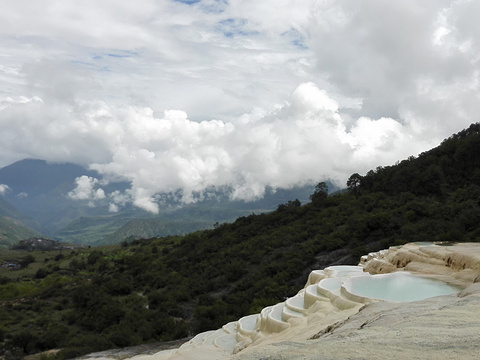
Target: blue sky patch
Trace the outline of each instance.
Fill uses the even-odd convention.
[[[132,57],[131,56],[131,55],[126,54],[110,53],[105,54],[109,57],[120,58]]]
[[[305,43],[305,36],[298,31],[297,29],[293,28],[289,29],[291,30],[285,32],[281,34],[282,36],[287,38],[291,44],[297,48],[305,50],[306,49],[308,49],[308,47]]]
[[[198,3],[198,9],[203,12],[206,13],[223,13],[226,9],[229,4],[229,0],[219,0],[209,1],[205,2],[201,0],[173,0],[173,2],[175,2],[190,6],[197,5]]]
[[[75,60],[73,60],[69,63],[76,65],[87,68],[97,71],[104,72],[110,72],[112,71],[110,67],[108,66],[99,66],[99,64],[95,62],[87,61]],[[92,59],[96,60],[100,60],[104,57],[97,55],[92,58]]]
[[[202,1],[199,5],[201,10],[206,13],[223,13],[229,5],[229,1],[227,0],[217,0],[213,2],[203,3]]]
[[[247,28],[248,22],[246,19],[237,19],[231,18],[224,20],[220,21],[217,26],[218,31],[222,32],[226,37],[245,36],[257,35],[259,33],[256,31],[252,31]]]
[[[172,1],[188,5],[192,5],[201,1],[202,0],[174,0]]]

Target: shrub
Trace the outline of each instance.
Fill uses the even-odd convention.
[[[49,272],[48,270],[44,268],[39,268],[41,269],[38,269],[35,275],[35,278],[40,279],[42,279],[48,276]]]
[[[29,254],[21,259],[20,264],[22,267],[26,267],[31,263],[35,262],[35,257],[33,255]]]

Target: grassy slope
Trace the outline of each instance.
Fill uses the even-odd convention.
[[[7,217],[0,217],[0,249],[7,248],[13,244],[23,239],[37,236],[41,236],[41,234],[30,229],[26,227],[21,223],[17,220]]]
[[[29,223],[29,219],[28,219],[12,205],[0,197],[0,248],[6,248],[14,243],[26,238],[41,235],[37,232],[26,227],[24,223]]]
[[[134,239],[186,234],[194,231],[212,228],[215,222],[233,222],[236,218],[256,212],[271,211],[262,209],[241,209],[203,206],[189,205],[174,211],[167,212],[155,217],[149,214],[125,213],[88,217],[80,217],[55,234],[55,238],[66,242],[89,245],[101,245],[118,244],[127,238]]]

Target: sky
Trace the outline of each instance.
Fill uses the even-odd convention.
[[[42,0],[0,0],[0,167],[28,157],[53,162],[71,162],[99,171],[99,178],[79,177],[69,197],[80,200],[109,200],[112,212],[129,203],[151,212],[158,212],[161,197],[172,193],[185,203],[196,201],[215,189],[228,187],[230,198],[248,201],[263,197],[266,188],[286,188],[329,180],[342,187],[350,175],[394,163],[437,146],[444,139],[478,121],[480,110],[480,21],[480,1],[470,0],[338,0]],[[105,193],[102,188],[107,182],[126,181],[132,185],[126,192]],[[0,184],[0,195],[9,189]]]

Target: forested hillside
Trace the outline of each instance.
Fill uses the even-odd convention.
[[[62,348],[55,358],[66,358],[97,350],[186,337],[205,330],[213,329],[245,315],[258,312],[264,307],[294,295],[305,282],[308,271],[339,262],[354,264],[367,252],[414,241],[479,241],[480,237],[480,123],[446,140],[437,148],[394,165],[373,170],[364,175],[354,174],[347,181],[348,191],[329,196],[325,182],[319,183],[311,197],[311,202],[304,205],[294,199],[278,206],[272,213],[240,217],[233,223],[218,224],[215,229],[197,232],[186,235],[125,242],[118,246],[84,249],[46,255],[29,265],[26,269],[17,271],[4,270],[0,274],[0,340],[3,350],[13,357],[54,348]],[[30,276],[27,271],[33,267],[37,269]]]
[[[25,216],[9,203],[4,200],[0,197],[0,249],[5,248],[23,239],[35,236],[40,236],[40,233],[29,228],[24,224],[33,225],[32,221]]]

